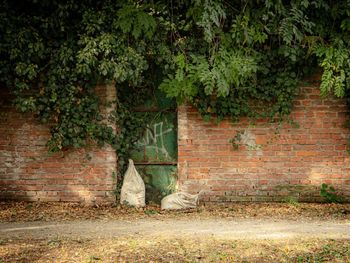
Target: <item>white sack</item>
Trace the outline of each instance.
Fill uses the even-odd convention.
[[[123,184],[121,190],[120,203],[132,206],[139,207],[144,207],[145,205],[145,185],[141,177],[137,171],[134,165],[133,160],[129,159],[129,165],[127,170],[124,176],[124,179]]]
[[[194,208],[197,206],[200,193],[196,195],[189,194],[184,192],[178,192],[169,195],[165,197],[161,200],[161,209],[164,210],[174,210],[179,209]]]

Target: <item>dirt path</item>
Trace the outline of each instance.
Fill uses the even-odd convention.
[[[110,220],[88,221],[70,221],[65,223],[59,222],[34,222],[12,223],[0,223],[0,236],[3,238],[22,238],[20,237],[41,238],[66,237],[71,238],[97,238],[130,237],[134,236],[145,237],[190,237],[210,236],[215,238],[230,239],[277,239],[318,238],[341,239],[350,239],[350,222],[346,221],[306,221],[268,220],[236,219],[232,220],[226,219],[204,219],[200,220],[178,219],[138,219],[136,220]]]
[[[275,203],[204,205],[192,210],[178,211],[162,211],[156,205],[138,209],[111,205],[89,207],[66,203],[52,203],[0,202],[0,262],[133,262],[303,262],[350,262],[350,204],[303,204]]]

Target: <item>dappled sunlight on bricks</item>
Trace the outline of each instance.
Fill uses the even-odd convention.
[[[225,120],[218,124],[203,121],[195,109],[188,105],[179,107],[179,159],[179,185],[181,190],[193,193],[204,190],[203,200],[210,201],[279,201],[288,196],[295,196],[304,201],[320,201],[319,191],[322,183],[332,184],[345,197],[350,198],[350,158],[346,151],[350,149],[347,140],[350,135],[349,130],[343,127],[348,116],[346,115],[347,107],[344,100],[332,98],[321,99],[318,87],[304,87],[295,101],[295,106],[291,116],[294,123],[284,123],[276,135],[276,124],[269,124],[265,121],[260,120],[252,125],[245,119],[241,122],[232,124],[229,120]],[[234,137],[237,131],[247,131],[253,146],[239,144],[235,151],[229,141]]]

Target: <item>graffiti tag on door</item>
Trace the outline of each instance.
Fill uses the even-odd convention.
[[[158,158],[159,159],[169,159],[171,158],[167,149],[165,145],[165,139],[166,134],[170,133],[174,130],[173,129],[166,125],[165,125],[163,121],[162,121],[147,127],[145,134],[143,138],[137,142],[137,146],[141,147],[145,147],[146,151],[151,150],[153,150]]]

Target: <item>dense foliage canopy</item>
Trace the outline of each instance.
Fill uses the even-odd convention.
[[[340,97],[349,96],[350,72],[350,0],[295,0],[291,1],[253,0],[230,1],[226,0],[137,1],[51,0],[2,0],[0,8],[0,81],[12,90],[16,97],[16,106],[22,111],[32,111],[44,122],[50,122],[52,137],[49,143],[50,149],[55,151],[70,146],[81,147],[90,140],[110,143],[123,153],[136,138],[124,136],[123,130],[136,130],[142,122],[130,113],[131,108],[145,97],[148,89],[159,88],[180,103],[186,101],[195,105],[206,119],[215,116],[219,119],[229,115],[235,121],[241,116],[258,117],[282,117],[290,113],[299,82],[305,74],[319,66],[323,69],[321,89],[323,96],[331,92]],[[108,126],[102,123],[94,88],[97,82],[114,82],[118,91],[118,107],[115,116],[122,129],[117,137]]]

